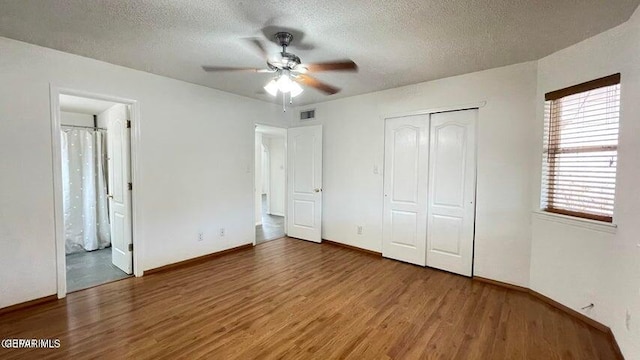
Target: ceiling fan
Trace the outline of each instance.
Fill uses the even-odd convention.
[[[303,90],[300,84],[314,88],[328,95],[338,93],[341,89],[325,83],[307,74],[328,71],[357,71],[357,66],[352,60],[346,60],[330,62],[303,64],[300,58],[293,53],[287,52],[287,48],[291,43],[293,39],[293,35],[288,32],[279,32],[275,34],[275,39],[282,48],[279,59],[270,61],[269,56],[262,43],[255,38],[251,42],[257,49],[262,57],[266,59],[267,68],[263,69],[244,67],[233,67],[201,66],[205,71],[209,72],[232,71],[266,73],[272,73],[276,75],[264,88],[269,94],[276,96],[280,91],[283,95],[283,103],[285,94],[289,94],[290,99],[300,94]]]

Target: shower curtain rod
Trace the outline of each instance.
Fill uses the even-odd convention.
[[[64,125],[64,124],[60,126],[62,127],[66,127],[81,128],[91,129],[98,130],[108,130],[105,128],[96,127],[92,126],[88,126],[72,125]]]

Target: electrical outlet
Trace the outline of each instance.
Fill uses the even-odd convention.
[[[363,227],[361,226],[357,226],[357,233],[358,235],[362,235],[363,231]]]
[[[629,331],[631,328],[631,312],[627,309],[626,313],[625,322],[626,329]]]
[[[204,239],[204,235],[201,231],[198,235],[198,241],[203,241]]]
[[[225,235],[225,230],[224,228],[220,228],[219,235],[220,233],[220,237],[224,237]]]

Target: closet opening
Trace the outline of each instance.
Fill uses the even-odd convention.
[[[59,281],[64,278],[65,288],[57,290],[60,295],[133,276],[132,194],[133,186],[131,179],[131,105],[122,103],[72,95],[59,94],[58,124],[54,121],[54,131],[59,137],[59,176],[56,188],[60,196],[56,198],[56,215],[57,237],[58,253],[58,261],[63,261],[65,277],[58,276]],[[63,267],[59,264],[58,273]]]

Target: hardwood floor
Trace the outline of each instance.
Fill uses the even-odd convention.
[[[375,257],[340,247],[284,238],[220,257],[205,263],[139,278],[131,278],[70,294],[66,299],[6,314],[0,317],[0,338],[60,338],[60,349],[0,349],[1,359],[36,358],[103,358],[164,359],[187,358],[230,359],[419,359],[615,359],[614,351],[606,335],[523,293],[439,271]]]

